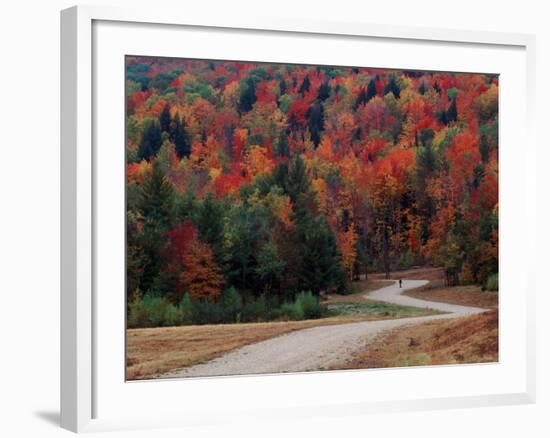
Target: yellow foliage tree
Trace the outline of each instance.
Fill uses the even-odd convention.
[[[258,145],[252,145],[247,152],[245,156],[244,165],[248,174],[253,178],[262,175],[271,173],[274,168],[275,164],[273,160],[268,156],[266,148]]]
[[[355,261],[357,256],[356,245],[358,237],[353,225],[350,225],[347,231],[338,233],[338,241],[341,254],[342,265],[350,281],[354,280],[353,279],[353,274]]]

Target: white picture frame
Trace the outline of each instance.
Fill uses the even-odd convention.
[[[525,119],[522,153],[532,152],[532,157],[524,160],[519,178],[523,181],[515,199],[535,193],[534,135],[535,39],[533,35],[378,25],[359,23],[322,22],[281,18],[247,18],[228,21],[222,17],[193,16],[176,10],[141,10],[88,6],[77,6],[61,12],[61,321],[61,426],[76,432],[186,425],[225,421],[229,418],[253,416],[264,417],[287,415],[295,417],[309,417],[319,415],[361,414],[371,412],[393,412],[418,409],[432,409],[530,403],[535,401],[535,347],[534,272],[527,266],[519,270],[517,283],[521,288],[520,304],[522,310],[520,327],[521,369],[515,373],[518,383],[513,389],[483,393],[417,398],[409,394],[386,399],[339,398],[337,402],[330,402],[328,397],[315,401],[301,400],[300,406],[286,406],[284,400],[275,398],[273,406],[258,406],[257,410],[240,411],[225,413],[214,405],[208,414],[201,412],[199,403],[192,419],[181,411],[164,412],[162,405],[148,415],[96,415],[102,409],[98,392],[103,376],[98,370],[106,365],[98,362],[101,334],[98,330],[98,302],[95,296],[98,282],[98,245],[96,238],[98,215],[98,169],[101,165],[94,151],[94,139],[99,134],[93,129],[97,119],[97,97],[94,90],[100,73],[93,64],[101,39],[93,32],[96,23],[131,23],[149,27],[154,31],[181,26],[187,29],[199,29],[203,33],[233,29],[242,33],[303,36],[350,37],[356,40],[382,40],[397,44],[455,44],[470,48],[483,47],[521,52],[525,61],[519,68],[527,83],[519,96],[522,101],[521,116]],[[193,387],[212,391],[218,381],[228,392],[252,382],[237,378],[193,380]],[[529,223],[525,248],[534,245],[535,219],[532,212],[509,208],[507,215],[522,214]],[[287,382],[312,384],[313,380],[302,375],[284,376]],[[340,373],[345,380],[338,381],[338,385],[351,385],[359,372]],[[273,387],[283,380],[275,382],[268,377],[256,376],[254,383]],[[149,387],[161,385],[165,391],[179,382],[145,382]],[[517,241],[510,240],[500,252],[513,253]],[[315,384],[327,379],[319,372],[315,377]],[[121,381],[120,385],[143,385]],[[399,370],[393,370],[393,378],[398,378]],[[475,374],[479,368],[472,367],[469,372]],[[133,397],[140,391],[132,390]]]

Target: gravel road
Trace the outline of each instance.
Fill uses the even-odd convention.
[[[169,372],[159,377],[166,378],[196,377],[308,371],[321,370],[342,362],[370,342],[380,332],[398,327],[435,320],[452,318],[484,312],[485,309],[428,301],[402,295],[403,291],[420,287],[428,283],[428,280],[403,280],[401,289],[397,283],[364,295],[372,299],[402,305],[433,309],[448,313],[428,316],[352,323],[311,328],[293,332],[243,347],[202,364]]]

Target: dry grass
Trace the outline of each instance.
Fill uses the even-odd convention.
[[[297,330],[313,327],[381,319],[385,316],[375,315],[332,317],[315,320],[236,324],[229,324],[131,329],[127,330],[127,380],[147,379],[174,369],[181,368],[205,362],[237,348]]]
[[[494,309],[498,307],[498,292],[482,291],[479,286],[460,286],[444,288],[431,288],[427,287],[416,289],[404,292],[404,295],[426,300],[440,302],[469,306]]]
[[[355,355],[346,363],[333,367],[333,369],[352,369],[379,368],[462,363],[473,363],[494,362],[498,361],[498,310],[494,310],[484,313],[449,321],[440,320],[393,330],[380,335],[370,344],[366,350]]]

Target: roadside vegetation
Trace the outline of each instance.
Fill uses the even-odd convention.
[[[193,301],[185,297],[177,307],[159,297],[152,300],[149,296],[132,302],[128,318],[145,318],[139,321],[129,319],[128,324],[147,325],[153,328],[132,328],[127,331],[127,380],[155,378],[166,372],[206,362],[238,348],[298,330],[321,326],[388,319],[405,318],[437,314],[434,310],[391,304],[368,299],[368,293],[392,284],[394,280],[384,280],[385,274],[376,274],[352,283],[349,295],[333,293],[317,297],[307,292],[298,294],[294,300],[280,305],[272,305],[263,297],[243,303],[239,295],[230,290],[225,292],[217,303]],[[486,290],[479,286],[465,286],[445,287],[444,271],[439,268],[422,268],[392,273],[392,278],[429,279],[428,285],[403,293],[420,299],[486,308],[495,310],[483,314],[450,321],[438,321],[396,329],[380,336],[364,350],[356,354],[347,362],[332,368],[345,369],[457,363],[490,362],[498,360],[498,293]],[[148,320],[152,315],[159,319]]]
[[[431,310],[378,302],[364,298],[365,290],[371,291],[389,285],[388,281],[369,280],[359,282],[357,289],[365,287],[363,291],[344,296],[335,294],[326,296],[321,303],[307,293],[299,294],[294,302],[281,306],[276,313],[268,306],[255,304],[254,312],[238,305],[231,307],[229,303],[238,301],[226,296],[221,300],[222,306],[213,311],[220,319],[225,318],[231,323],[201,324],[204,307],[195,308],[192,301],[183,302],[179,307],[172,309],[168,303],[153,305],[149,303],[146,315],[170,315],[174,310],[174,316],[170,327],[158,327],[160,320],[137,322],[141,324],[151,324],[151,328],[135,328],[127,330],[127,380],[152,378],[171,370],[190,366],[205,362],[240,347],[298,330],[321,326],[376,320],[401,318],[429,315],[439,313]],[[270,321],[266,319],[261,322],[244,322],[251,317],[259,318],[267,315],[279,319]],[[182,326],[177,326],[174,321],[180,322]],[[150,311],[158,305],[158,310]],[[143,301],[133,304],[139,306]],[[187,317],[193,322],[189,325]]]
[[[371,303],[364,304],[351,304],[352,310],[345,304],[338,304],[339,308],[331,310],[328,317],[298,321],[282,321],[251,323],[218,324],[172,327],[141,328],[127,330],[127,380],[153,378],[165,372],[202,363],[241,347],[295,331],[314,327],[375,320],[401,318],[433,314],[433,311],[389,304]]]
[[[418,325],[401,327],[380,335],[363,350],[358,352],[345,362],[332,367],[332,369],[351,369],[396,367],[444,364],[498,362],[498,275],[491,275],[483,286],[469,284],[450,287],[446,286],[445,271],[440,268],[422,268],[393,272],[391,278],[422,279],[430,280],[427,285],[406,291],[402,294],[424,300],[491,309],[491,311],[450,321],[446,320],[434,321]],[[383,274],[370,274],[371,282],[381,281]]]
[[[498,361],[498,310],[493,310],[485,313],[452,320],[444,320],[434,321],[393,330],[380,335],[364,350],[357,353],[344,363],[331,367],[335,370],[348,369],[380,368],[467,363],[485,363]]]
[[[129,307],[128,322],[128,328],[191,325],[243,323],[273,321],[317,319],[327,315],[327,308],[310,291],[298,293],[292,301],[287,301],[279,304],[277,300],[261,295],[257,297],[251,297],[244,303],[241,296],[234,288],[228,288],[218,301],[198,300],[192,301],[189,294],[185,294],[179,304],[173,305],[166,297],[146,295],[142,298],[140,294],[135,295]]]
[[[393,273],[393,278],[422,279],[426,279],[430,281],[426,285],[415,289],[404,291],[402,295],[407,295],[413,297],[429,301],[442,302],[453,304],[491,309],[498,308],[499,297],[498,290],[498,275],[494,275],[490,276],[485,285],[465,284],[450,287],[446,286],[444,270],[440,268],[422,268]],[[377,274],[370,276],[376,278]]]
[[[493,309],[498,307],[498,291],[483,291],[481,287],[469,285],[471,286],[459,286],[447,288],[433,288],[429,287],[424,289],[422,288],[406,291],[402,294],[425,300],[448,303],[474,307],[489,308]]]

